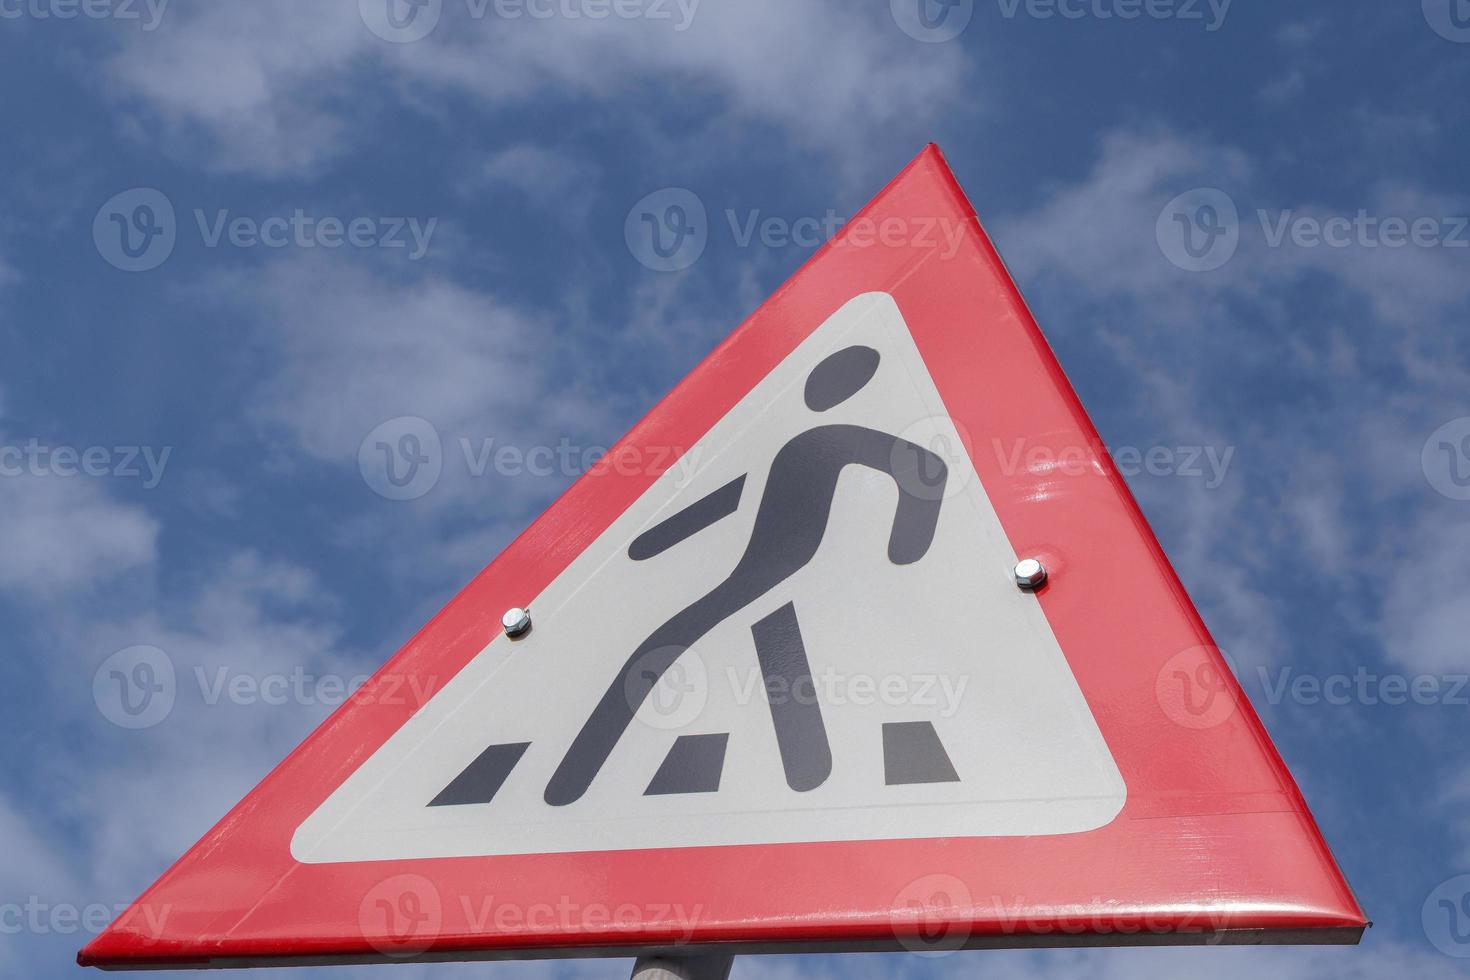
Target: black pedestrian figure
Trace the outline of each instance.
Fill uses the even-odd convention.
[[[888,546],[888,559],[899,566],[917,562],[932,544],[948,473],[943,459],[926,448],[887,433],[855,425],[835,424],[816,427],[794,437],[775,455],[746,550],[725,580],[654,631],[629,657],[578,734],[547,786],[543,799],[549,804],[562,807],[582,797],[660,678],[684,652],[721,623],[784,582],[813,559],[825,533],[839,475],[848,465],[863,465],[893,477],[900,494]],[[817,700],[796,696],[798,682],[812,683],[793,602],[787,604],[751,626],[757,654],[765,680],[787,784],[795,791],[808,791],[821,785],[831,773],[831,753]],[[641,535],[630,545],[629,557],[640,561],[653,557],[736,511],[745,479],[743,475]],[[815,412],[824,412],[850,399],[873,378],[881,358],[875,349],[854,345],[830,355],[813,369],[805,385],[805,404]],[[769,695],[778,679],[788,695],[778,701]]]

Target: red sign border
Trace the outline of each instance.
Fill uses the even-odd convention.
[[[923,947],[938,932],[972,947],[1233,941],[1356,942],[1367,923],[1283,762],[1219,653],[939,150],[931,145],[612,449],[612,461],[651,447],[690,447],[827,317],[860,292],[893,294],[952,418],[968,437],[975,466],[1016,553],[1043,557],[1053,577],[1037,595],[1129,788],[1125,808],[1110,825],[1088,833],[1028,838],[959,838],[762,845],[307,865],[292,860],[288,845],[296,827],[415,711],[408,699],[380,697],[408,676],[447,681],[499,633],[501,610],[530,601],[659,477],[659,472],[607,464],[582,477],[130,908],[78,955],[80,964],[115,968],[357,961],[418,955],[426,959],[606,954],[716,947],[752,951]],[[377,934],[363,903],[386,881],[429,881],[438,919],[420,935]],[[1171,697],[1170,663],[1217,670],[1225,701],[1198,722]],[[497,907],[527,910],[563,903],[581,912],[490,932],[474,922],[488,895]],[[934,875],[970,894],[936,908],[910,893]],[[1017,444],[1069,465],[1005,464]],[[656,921],[653,909],[678,905],[687,918]],[[959,251],[948,254],[945,232],[963,228]],[[640,911],[637,921],[601,921],[627,907]]]

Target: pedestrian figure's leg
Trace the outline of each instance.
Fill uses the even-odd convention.
[[[788,603],[752,626],[752,632],[765,684],[779,749],[788,785],[798,792],[808,791],[821,785],[831,773],[832,758],[793,603]]]
[[[565,806],[581,798],[632,722],[636,713],[663,676],[681,656],[729,613],[722,611],[726,590],[717,589],[677,614],[645,640],[623,666],[576,737],[548,784],[543,799],[552,806]]]

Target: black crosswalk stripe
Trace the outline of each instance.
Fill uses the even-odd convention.
[[[696,735],[681,735],[676,740],[644,793],[649,796],[718,792],[720,785],[729,733]]]
[[[885,723],[882,730],[885,778],[885,784],[890,786],[958,782],[959,777],[932,723],[927,721]]]
[[[491,745],[479,755],[472,763],[429,803],[430,807],[490,803],[531,743],[530,742]]]
[[[927,721],[883,723],[882,734],[885,785],[892,786],[959,782],[960,778],[932,722]],[[678,736],[642,795],[649,796],[696,794],[719,792],[729,739],[729,732]],[[432,807],[483,804],[491,802],[532,743],[525,742],[490,745],[428,804]]]

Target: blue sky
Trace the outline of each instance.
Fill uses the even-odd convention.
[[[514,463],[531,446],[568,446],[567,459],[612,442],[813,251],[811,244],[742,239],[750,220],[850,216],[929,140],[941,144],[1100,430],[1115,450],[1164,451],[1129,483],[1291,767],[1375,927],[1359,949],[1086,951],[741,960],[736,978],[1117,976],[1446,977],[1470,965],[1470,865],[1470,770],[1463,756],[1470,664],[1470,270],[1469,1],[973,0],[924,29],[915,1],[719,0],[630,4],[637,16],[592,19],[588,0],[522,5],[445,0],[431,32],[416,40],[384,19],[385,0],[247,3],[0,0],[0,540],[5,754],[0,759],[0,973],[65,976],[88,933],[67,915],[129,901],[330,711],[331,693],[213,700],[195,677],[357,676],[377,665],[575,477],[577,466]],[[658,272],[624,234],[634,204],[673,187],[690,192],[709,216],[705,250],[683,270]],[[428,419],[441,442],[439,478],[402,501],[359,458],[365,440],[402,417]],[[153,665],[160,650],[179,679],[167,718],[128,717],[92,681],[104,664]],[[620,975],[626,963],[494,966],[509,977]],[[397,975],[484,976],[490,967],[395,967]],[[487,439],[512,461],[474,472]],[[1396,705],[1391,677],[1419,683],[1421,696]],[[1324,696],[1288,682],[1350,677]],[[1467,910],[1456,922],[1437,912],[1443,897]]]

